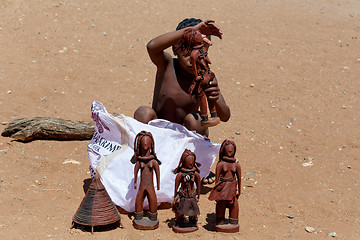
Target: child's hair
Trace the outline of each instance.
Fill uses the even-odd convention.
[[[234,149],[233,156],[230,157],[234,157],[236,152],[236,145],[233,141],[229,140],[224,140],[222,144],[221,145],[219,153],[219,161],[221,161],[224,156],[225,152],[225,147],[230,144],[233,145]]]
[[[191,18],[187,18],[183,20],[178,24],[177,28],[176,26],[176,31],[187,27],[191,27],[196,25],[200,23],[201,22],[203,21],[200,19]]]
[[[199,168],[197,168],[201,166],[201,164],[197,162],[196,161],[196,157],[195,153],[188,149],[185,149],[181,157],[177,168],[173,171],[175,174],[179,172],[180,172],[181,169],[184,162],[186,158],[186,157],[191,156],[195,157],[194,158],[194,166],[196,170],[194,171],[200,172]]]
[[[134,153],[136,157],[139,156],[140,156],[140,149],[141,139],[146,136],[150,137],[151,141],[152,141],[151,146],[151,153],[154,157],[156,161],[160,164],[162,163],[158,160],[158,159],[156,155],[154,150],[155,148],[154,143],[155,145],[153,137],[151,133],[146,131],[141,131],[136,135],[134,143]]]

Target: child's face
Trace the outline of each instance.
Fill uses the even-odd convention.
[[[182,69],[188,73],[193,73],[193,70],[192,65],[190,61],[190,55],[187,55],[187,56],[179,51],[177,54],[178,60],[180,65]]]
[[[190,59],[190,54],[188,55],[186,55],[180,51],[176,51],[178,52],[176,54],[180,65],[182,69],[188,73],[193,74],[193,68]],[[205,43],[204,42],[204,46],[206,50],[207,52],[209,48],[209,45]]]

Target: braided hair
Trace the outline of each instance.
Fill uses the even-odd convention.
[[[140,146],[142,138],[147,137],[145,136],[150,137],[151,141],[152,141],[151,146],[150,152],[154,157],[156,161],[160,164],[161,164],[160,159],[159,161],[156,155],[154,150],[155,148],[154,143],[155,145],[153,137],[151,133],[143,130],[136,135],[134,143],[134,153],[135,157],[141,156],[140,155]]]
[[[195,44],[195,43],[194,39],[197,34],[201,34],[199,32],[192,29],[189,29],[185,30],[182,40],[178,43],[176,51],[180,50],[180,52],[186,56],[190,55],[191,51],[192,51]],[[176,48],[175,46],[174,48]]]
[[[234,157],[236,152],[236,146],[235,142],[234,142],[230,140],[224,140],[222,144],[221,145],[219,153],[219,160],[220,162],[223,158],[225,153],[225,147],[230,144],[233,145],[234,149],[233,156],[230,157]]]
[[[200,171],[198,167],[202,166],[201,165],[200,163],[196,162],[196,157],[195,153],[188,149],[185,149],[181,157],[177,168],[173,171],[175,174],[179,172],[180,172],[180,171],[185,160],[188,156],[193,156],[194,158],[194,166],[197,172],[201,172]]]
[[[191,18],[186,18],[180,22],[176,28],[176,31],[180,30],[184,28],[196,26],[198,24],[202,22],[202,20],[201,19]],[[172,48],[174,54],[175,56],[178,49],[179,51],[179,46],[177,46],[173,45]],[[211,40],[211,36],[208,36],[208,39]]]
[[[196,25],[200,23],[201,22],[203,21],[200,19],[191,18],[187,18],[183,20],[178,24],[177,28],[176,26],[176,31],[187,27],[191,27]]]

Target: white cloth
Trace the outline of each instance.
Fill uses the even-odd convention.
[[[175,175],[173,171],[178,165],[181,155],[185,149],[189,149],[195,153],[197,158],[197,162],[201,163],[200,172],[201,177],[207,176],[214,161],[219,151],[220,145],[212,142],[204,136],[188,130],[180,124],[173,123],[162,119],[153,120],[148,124],[144,124],[132,118],[123,115],[115,116],[108,113],[105,108],[100,102],[94,101],[92,105],[92,117],[95,122],[95,129],[93,137],[88,146],[88,158],[91,166],[100,175],[102,182],[111,198],[114,203],[129,212],[135,211],[135,200],[138,189],[134,189],[134,165],[130,161],[134,154],[134,140],[136,136],[140,131],[144,130],[152,133],[155,144],[155,152],[158,158],[161,162],[160,169],[160,190],[156,191],[158,204],[162,202],[167,202],[171,203],[173,199],[174,189]],[[148,207],[147,199],[144,203],[144,207]],[[140,171],[138,177],[138,185],[140,182]],[[154,181],[155,187],[156,190],[156,180]]]

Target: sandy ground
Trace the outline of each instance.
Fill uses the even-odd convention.
[[[94,234],[70,229],[71,220],[84,195],[83,184],[89,177],[86,149],[88,141],[35,141],[25,144],[0,137],[0,239],[189,239],[331,239],[328,234],[336,231],[336,239],[360,239],[360,186],[360,121],[360,2],[356,0],[326,0],[188,1],[90,1],[0,0],[0,123],[0,132],[6,127],[5,123],[21,117],[48,116],[76,120],[90,120],[90,109],[93,99],[102,102],[110,112],[132,115],[138,105],[151,105],[155,68],[148,57],[145,46],[150,39],[175,28],[178,22],[187,17],[214,19],[224,33],[223,40],[214,39],[214,45],[210,50],[212,69],[218,77],[221,90],[232,112],[231,120],[211,129],[211,140],[220,143],[227,138],[235,141],[238,147],[237,156],[242,167],[244,189],[240,198],[240,232],[234,235],[212,232],[215,203],[207,200],[208,192],[212,185],[203,188],[200,203],[199,231],[188,234],[174,234],[168,224],[174,216],[170,209],[159,210],[160,227],[153,231],[140,231],[133,229],[129,216],[121,215],[124,228]],[[62,164],[67,160],[76,160],[81,164]],[[305,227],[313,227],[313,233],[306,232]]]

